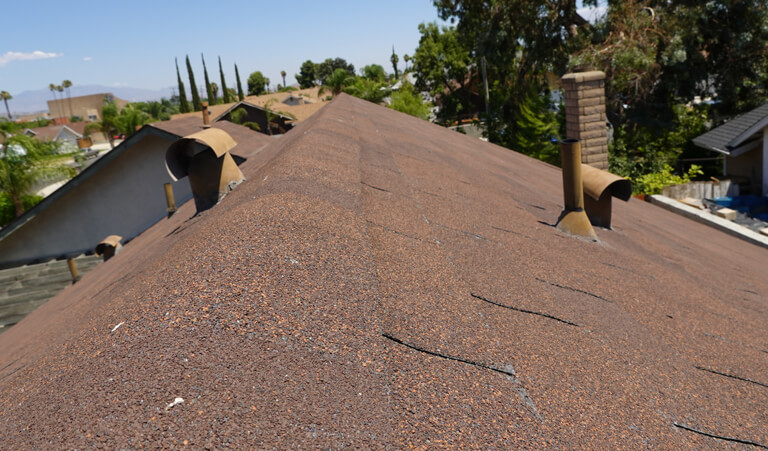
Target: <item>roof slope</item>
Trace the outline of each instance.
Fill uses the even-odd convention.
[[[123,251],[0,337],[0,434],[8,447],[122,447],[190,445],[197,447],[429,447],[459,445],[481,448],[559,447],[698,448],[721,446],[726,443],[676,426],[768,444],[768,338],[768,283],[762,273],[768,261],[764,250],[635,199],[614,205],[614,231],[599,230],[599,245],[562,235],[550,225],[561,211],[560,172],[547,164],[345,95],[242,164],[248,179],[214,208],[194,217],[189,204],[127,245]]]
[[[768,125],[768,103],[749,112],[737,117],[714,129],[693,139],[694,144],[703,148],[729,154],[736,147],[742,144],[753,135]]]

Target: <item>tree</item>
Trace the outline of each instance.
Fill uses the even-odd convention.
[[[54,101],[58,100],[56,96],[56,92],[60,92],[57,85],[53,83],[49,84],[49,89],[52,93],[54,98]],[[54,114],[58,114],[59,117],[63,117],[64,115],[61,109],[62,107],[60,103],[59,104],[59,112],[57,113],[52,111],[49,113]]]
[[[119,120],[119,115],[116,104],[111,101],[105,101],[104,105],[102,106],[100,126],[101,130],[108,139],[111,148],[114,148],[114,137],[118,132],[120,127]]]
[[[583,45],[583,39],[571,31],[576,29],[576,0],[568,0],[557,2],[516,2],[497,0],[433,0],[441,19],[455,22],[459,41],[469,46],[473,67],[481,67],[481,62],[485,60],[489,87],[489,114],[485,115],[487,134],[490,141],[512,148],[518,128],[519,103],[531,90],[539,87],[548,71],[560,77],[565,73],[569,55]],[[596,4],[594,0],[584,0],[584,4]]]
[[[396,53],[395,54],[394,45],[392,48],[392,54],[390,58],[393,67],[395,79],[399,79],[399,74],[397,66],[399,59]]]
[[[235,69],[237,88],[237,92],[238,100],[240,101],[244,100],[244,94],[238,68],[236,64],[235,65]]]
[[[56,89],[60,96],[61,101],[60,105],[61,117],[65,117],[66,116],[66,112],[64,108],[64,101],[63,103],[64,98],[63,95],[64,89],[62,85],[58,85],[57,84]]]
[[[664,174],[665,165],[675,166],[678,156],[694,157],[692,150],[678,143],[682,140],[687,142],[711,126],[765,103],[768,99],[768,58],[764,57],[768,44],[768,5],[762,0],[664,1],[658,0],[648,1],[629,0],[622,2],[610,2],[605,19],[597,24],[591,42],[571,58],[570,65],[577,69],[592,69],[606,72],[606,94],[608,118],[615,128],[609,155],[609,163],[612,171],[638,180],[643,174]],[[716,102],[708,108],[684,106],[697,95],[703,97],[716,95]]]
[[[10,93],[6,91],[2,91],[1,93],[0,91],[0,97],[3,101],[6,109],[9,122],[12,118],[8,105],[8,100],[10,100],[13,98]]]
[[[69,107],[70,113],[70,118],[74,116],[72,108],[71,99],[71,94],[70,89],[73,84],[70,80],[64,80],[61,86],[66,90]]]
[[[205,63],[203,54],[201,52],[201,57],[204,69],[204,77],[206,89],[207,100],[211,106],[212,105],[216,104],[214,91],[212,89],[211,83],[207,72],[207,68]]]
[[[403,57],[404,63],[405,63],[405,67],[404,72],[408,73],[408,64],[411,59],[411,57],[407,54],[406,53]]]
[[[220,77],[222,93],[222,102],[225,104],[232,102],[229,91],[226,84],[225,77],[223,71],[220,57],[218,58],[220,73]]]
[[[186,57],[186,64],[190,83],[191,87],[192,100],[192,104],[194,111],[202,111],[202,106],[197,86],[195,82],[193,71],[190,63],[188,55]]]
[[[247,82],[248,90],[248,95],[260,95],[266,93],[266,86],[270,83],[269,79],[265,77],[260,71],[256,71],[251,73],[249,77]]]
[[[351,85],[355,82],[355,77],[350,75],[345,69],[339,68],[334,71],[332,75],[326,78],[326,83],[322,86],[318,92],[318,96],[326,91],[330,91],[333,96],[335,96],[342,92],[346,87]]]
[[[388,94],[385,81],[380,81],[363,77],[358,77],[353,79],[353,82],[344,87],[344,92],[351,95],[377,104],[381,103]]]
[[[117,117],[114,125],[118,132],[126,137],[128,137],[135,133],[140,127],[151,121],[151,117],[146,113],[138,109],[133,107],[133,105],[129,104],[121,110]]]
[[[212,96],[211,104],[215,104],[219,103],[218,100],[218,92],[219,88],[217,84],[215,82],[211,82],[210,84]]]
[[[361,72],[364,78],[378,82],[385,82],[387,77],[384,69],[381,65],[375,64],[369,64],[371,65],[364,66]]]
[[[191,111],[190,106],[187,99],[184,85],[182,80],[180,76],[177,59],[175,59],[176,70],[177,74],[177,80],[179,92],[179,107],[180,113],[187,113]]]
[[[316,86],[316,80],[317,78],[315,72],[316,65],[310,60],[307,60],[301,65],[299,74],[296,74],[295,77],[301,88],[304,89],[310,88]]]
[[[283,82],[283,87],[286,87],[286,71],[282,70],[281,73],[282,78]]]
[[[72,176],[74,170],[63,165],[62,157],[57,154],[59,146],[58,142],[52,141],[43,142],[28,136],[21,134],[7,138],[5,143],[0,153],[0,191],[7,193],[14,207],[16,217],[20,216],[25,210],[24,201],[30,190],[40,179],[64,175]]]
[[[256,122],[248,121],[244,121],[247,116],[247,110],[241,106],[236,109],[230,113],[230,119],[233,123],[245,126],[255,131],[261,131],[260,125]]]
[[[554,165],[560,166],[560,151],[556,143],[559,139],[558,132],[559,125],[555,113],[549,109],[549,103],[547,97],[540,95],[540,90],[532,89],[519,105],[519,111],[517,115],[517,132],[513,139],[513,149],[517,151]]]
[[[471,50],[460,37],[456,29],[452,27],[439,28],[436,23],[421,23],[418,27],[421,36],[418,47],[412,59],[413,63],[412,70],[417,76],[416,88],[422,91],[428,91],[431,95],[439,100],[440,109],[438,118],[445,122],[454,122],[460,114],[468,112],[473,109],[470,99],[470,86],[477,81],[477,70],[471,71],[474,67],[471,55]]]
[[[411,84],[406,81],[402,85],[400,89],[391,94],[391,102],[387,107],[425,120],[429,117],[432,105],[424,102],[421,96]]]
[[[316,84],[323,85],[327,84],[327,78],[331,76],[337,69],[344,69],[349,76],[355,76],[355,71],[354,66],[342,58],[336,58],[333,59],[329,58],[315,66],[315,70]]]

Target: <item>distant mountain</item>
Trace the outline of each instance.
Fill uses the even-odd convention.
[[[171,97],[171,92],[170,88],[165,90],[151,90],[127,87],[114,87],[95,85],[85,85],[83,86],[72,86],[70,89],[72,97],[103,93],[111,93],[121,99],[132,102],[139,101],[158,100],[163,97]],[[48,107],[46,101],[54,99],[50,90],[44,88],[39,90],[27,91],[17,94],[13,94],[13,99],[8,102],[9,107],[14,116],[19,115],[30,114],[47,111]]]

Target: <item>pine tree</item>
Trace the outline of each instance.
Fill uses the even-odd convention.
[[[235,63],[235,68],[236,78],[238,97],[239,101],[243,101],[244,99],[244,95],[241,82],[237,65]]]
[[[186,63],[190,82],[191,86],[192,100],[192,104],[194,111],[201,111],[202,107],[200,98],[191,65],[187,54],[186,59]]]
[[[210,105],[215,105],[216,97],[213,91],[209,78],[207,71],[207,68],[205,63],[203,54],[201,52],[201,57],[204,69],[204,76],[206,89],[207,99]]]
[[[179,112],[182,113],[186,113],[190,112],[190,106],[187,99],[184,85],[179,73],[178,63],[177,59],[175,59],[177,75],[177,79],[179,92],[179,103],[180,101]]]
[[[220,73],[221,85],[223,96],[223,103],[226,104],[231,102],[227,88],[223,71],[220,57],[218,58]]]

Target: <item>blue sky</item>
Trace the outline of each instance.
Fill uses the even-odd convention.
[[[0,26],[0,89],[15,95],[28,90],[37,90],[69,78],[75,85],[125,86],[166,91],[169,97],[176,84],[174,57],[179,58],[183,78],[189,89],[184,64],[184,56],[189,54],[198,84],[204,84],[200,53],[205,55],[210,77],[218,83],[217,57],[221,57],[228,85],[234,85],[234,63],[238,64],[243,84],[251,72],[259,70],[275,84],[281,83],[280,70],[286,70],[288,84],[292,84],[302,62],[308,59],[317,62],[329,57],[343,57],[357,68],[373,63],[381,64],[389,73],[392,69],[389,60],[393,44],[403,68],[403,54],[412,54],[419,41],[418,23],[438,20],[436,9],[431,0],[389,0],[385,2],[364,0],[289,1],[233,0],[206,1],[192,0],[73,1],[67,2],[42,0],[34,3],[16,1],[3,4],[3,20]]]
[[[418,23],[438,20],[432,0],[389,0],[385,2],[341,0],[312,1],[300,0],[279,2],[228,0],[217,1],[183,0],[82,1],[58,2],[44,0],[37,2],[7,2],[3,8],[3,20],[0,29],[0,88],[14,95],[29,90],[37,90],[69,78],[76,86],[94,84],[168,90],[177,84],[173,59],[179,57],[180,69],[185,72],[184,57],[188,54],[192,62],[197,84],[204,84],[200,53],[205,55],[210,76],[218,82],[217,56],[221,57],[228,85],[234,85],[234,62],[238,65],[243,84],[251,72],[260,70],[275,84],[281,82],[280,71],[286,70],[288,85],[295,82],[294,75],[304,60],[321,61],[329,57],[343,57],[358,68],[371,63],[381,64],[391,72],[389,60],[393,44],[403,66],[402,54],[412,54],[418,43]]]

